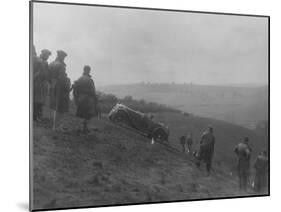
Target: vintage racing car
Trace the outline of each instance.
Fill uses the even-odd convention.
[[[152,138],[156,141],[164,142],[168,142],[169,132],[169,130],[167,126],[166,126],[162,123],[155,122],[149,115],[134,110],[122,104],[118,103],[112,108],[112,109],[109,114],[109,118],[112,122],[127,126],[136,130],[148,137]]]

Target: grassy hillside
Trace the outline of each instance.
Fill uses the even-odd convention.
[[[217,140],[215,152],[214,169],[210,177],[206,176],[205,167],[197,168],[192,161],[192,157],[170,149],[160,144],[151,145],[148,139],[136,133],[114,125],[108,121],[105,117],[101,120],[93,119],[90,126],[92,132],[88,135],[77,136],[74,131],[79,121],[76,117],[69,115],[64,120],[70,131],[66,134],[51,132],[51,121],[48,117],[43,123],[34,125],[33,158],[34,164],[33,168],[34,196],[34,209],[46,208],[55,208],[120,204],[138,203],[180,200],[189,200],[201,198],[211,198],[232,196],[247,195],[252,193],[241,193],[237,188],[237,179],[231,172],[230,166],[234,164],[235,159],[232,152],[233,145],[245,135],[256,142],[256,146],[264,144],[257,135],[246,129],[219,121],[196,117],[188,117],[175,113],[165,113],[155,114],[157,119],[166,123],[170,126],[171,132],[170,142],[172,147],[179,149],[178,137],[187,131],[192,130],[194,135],[197,139],[206,126],[211,123],[214,127]],[[46,115],[50,118],[50,110]]]

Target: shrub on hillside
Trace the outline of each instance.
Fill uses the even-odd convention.
[[[126,96],[123,98],[118,98],[112,94],[107,94],[99,92],[98,93],[99,105],[102,112],[105,113],[109,113],[111,109],[115,106],[116,103],[121,103],[135,110],[145,113],[165,112],[180,112],[179,110],[171,108],[165,105],[160,104],[153,102],[147,102],[143,99],[139,100],[135,100],[132,96]]]

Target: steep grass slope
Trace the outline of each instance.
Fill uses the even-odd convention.
[[[226,152],[232,148],[232,144],[223,144],[231,141],[226,140],[224,134],[219,133],[219,129],[224,131],[225,135],[236,131],[249,132],[241,128],[233,129],[224,123],[215,121],[213,125],[217,136],[216,163],[212,175],[207,178],[204,167],[198,169],[192,161],[191,157],[165,147],[160,144],[151,145],[148,139],[133,132],[114,125],[103,118],[102,120],[93,120],[91,124],[92,132],[88,135],[78,136],[71,131],[67,134],[55,133],[50,129],[50,119],[43,123],[34,125],[33,148],[33,185],[34,198],[33,203],[34,209],[108,205],[117,204],[143,203],[164,201],[183,200],[189,200],[201,198],[211,198],[244,195],[250,195],[246,193],[241,193],[237,188],[237,180],[225,170],[223,166],[218,166],[217,161],[231,154]],[[204,129],[209,120],[194,118],[184,118],[172,113],[159,114],[156,118],[169,123],[171,130],[171,145],[175,148],[179,148],[177,141],[179,135],[187,129],[193,129],[194,135]],[[75,128],[77,121],[75,117],[69,116],[64,121]],[[238,135],[233,141],[240,140]]]

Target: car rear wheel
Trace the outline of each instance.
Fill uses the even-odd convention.
[[[168,139],[167,135],[163,129],[156,129],[153,133],[153,134],[152,136],[154,140],[162,142],[167,142],[168,144]]]

